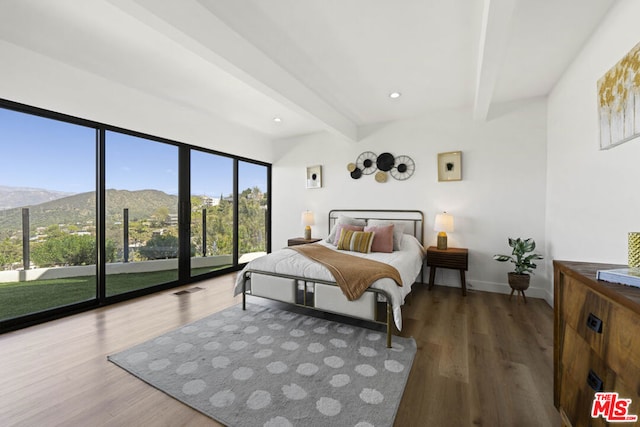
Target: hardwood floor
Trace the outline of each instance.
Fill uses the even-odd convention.
[[[527,304],[509,300],[506,295],[470,291],[464,298],[456,288],[434,287],[430,293],[419,285],[414,285],[415,292],[411,304],[403,306],[403,336],[414,336],[418,345],[418,351],[396,420],[395,426],[560,426],[559,414],[553,405],[553,310],[542,300],[529,298]]]
[[[0,336],[0,426],[214,426],[218,423],[160,392],[107,361],[106,356],[238,303],[241,299],[232,297],[234,274],[84,313]],[[553,311],[544,301],[530,298],[526,305],[502,295],[470,291],[463,298],[459,289],[436,286],[429,292],[424,285],[415,285],[411,302],[403,307],[403,336],[414,336],[418,345],[418,351],[396,419],[396,426],[530,426],[560,425],[559,415],[553,405]],[[174,291],[200,286],[202,291],[175,296]]]

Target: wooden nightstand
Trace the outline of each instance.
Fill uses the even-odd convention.
[[[318,242],[318,241],[323,240],[320,238],[316,238],[306,239],[302,237],[297,237],[299,238],[294,238],[288,239],[287,245],[289,246],[293,246],[306,244]]]
[[[427,264],[430,268],[429,285],[429,290],[434,285],[435,273],[437,268],[459,269],[461,282],[462,294],[466,296],[466,283],[465,272],[468,268],[468,249],[464,248],[450,248],[443,250],[437,249],[437,247],[432,246],[427,249]]]

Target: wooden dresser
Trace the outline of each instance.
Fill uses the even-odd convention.
[[[627,267],[618,265],[560,261],[554,261],[554,404],[559,410],[564,425],[577,426],[591,426],[608,425],[602,417],[592,419],[591,412],[595,391],[618,392],[619,398],[632,399],[627,413],[640,416],[640,289],[596,280],[596,271],[600,270]],[[636,425],[626,423],[618,425]]]

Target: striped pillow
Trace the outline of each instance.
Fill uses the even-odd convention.
[[[364,227],[363,226],[359,226],[339,223],[340,224],[337,224],[335,229],[336,233],[336,237],[337,236],[333,242],[334,245],[337,246],[339,238],[341,235],[342,230],[345,229],[355,231],[364,231]]]
[[[365,253],[371,252],[371,248],[374,238],[375,232],[367,232],[344,229],[341,232],[337,247],[337,249]]]

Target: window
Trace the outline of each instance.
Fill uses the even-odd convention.
[[[0,99],[0,147],[4,163],[0,171],[0,332],[105,304],[235,270],[250,258],[270,250],[270,165],[105,125]]]
[[[239,195],[238,210],[238,232],[239,254],[239,263],[242,264],[267,253],[268,197],[268,181],[267,168],[263,165],[239,161],[238,168],[238,191]]]
[[[193,250],[191,261],[191,275],[195,276],[231,266],[233,262],[234,209],[233,184],[233,159],[210,153],[192,150],[190,159],[191,215],[191,243]]]
[[[110,296],[178,280],[178,228],[178,147],[176,146],[116,132],[106,132],[105,145],[106,193],[106,231],[105,242],[107,254],[106,279],[106,295]]]
[[[28,315],[96,298],[96,238],[95,183],[96,133],[95,129],[24,113],[0,108],[0,148],[3,160],[0,170],[0,321]]]

